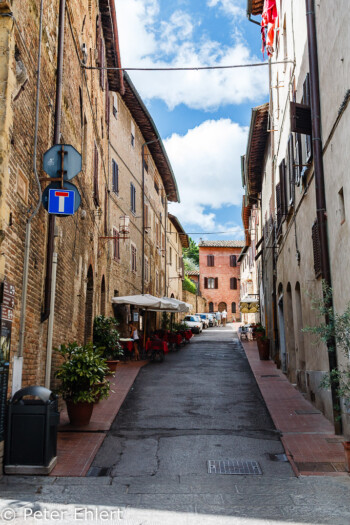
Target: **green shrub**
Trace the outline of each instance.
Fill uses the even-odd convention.
[[[93,333],[93,343],[102,353],[105,358],[109,360],[117,359],[123,355],[123,350],[119,342],[120,335],[117,329],[118,323],[116,319],[112,317],[107,317],[100,315],[94,318]]]
[[[186,275],[183,282],[183,289],[188,291],[194,294],[196,294],[197,290],[196,286]]]

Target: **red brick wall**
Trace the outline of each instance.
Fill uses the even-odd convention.
[[[230,267],[230,255],[236,255],[237,260],[242,248],[210,247],[199,247],[200,283],[200,290],[207,300],[207,310],[209,313],[209,303],[213,301],[214,312],[218,311],[220,302],[226,303],[226,309],[228,314],[227,318],[229,322],[239,318],[240,282],[240,271],[239,264],[235,267]],[[204,278],[211,278],[218,278],[218,289],[208,289],[204,288]],[[230,280],[234,276],[237,280],[237,290],[230,290]],[[214,267],[207,266],[207,255],[214,255]],[[234,301],[236,304],[236,314],[233,314],[231,306]]]

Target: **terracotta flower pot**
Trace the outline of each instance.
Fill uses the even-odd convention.
[[[79,402],[75,403],[70,400],[66,400],[67,410],[69,418],[71,425],[79,427],[88,425],[90,421],[93,411],[94,403],[84,402]]]
[[[121,361],[117,360],[107,360],[107,365],[109,369],[110,373],[111,374],[115,372],[118,364]]]
[[[343,444],[345,455],[345,463],[346,469],[349,473],[350,471],[350,441],[345,441],[347,442],[343,442]]]
[[[259,338],[258,340],[257,338],[257,343],[259,354],[260,361],[261,360],[269,360],[269,355],[270,343],[269,339],[263,340],[261,339],[263,338]]]

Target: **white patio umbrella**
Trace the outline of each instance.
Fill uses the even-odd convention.
[[[173,298],[164,297],[161,299],[171,303],[175,307],[177,308],[177,312],[182,313],[188,312],[193,309],[193,306],[189,303]]]

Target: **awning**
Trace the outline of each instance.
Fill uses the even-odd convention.
[[[175,305],[172,301],[177,301],[169,298],[160,298],[147,294],[143,295],[136,295],[117,297],[112,298],[112,303],[117,304],[124,304],[136,306],[149,311],[162,311],[178,313],[177,312],[185,311],[179,309],[179,305]],[[183,303],[184,305],[187,303]]]
[[[259,299],[255,297],[249,296],[245,296],[240,302],[239,304],[241,313],[258,313],[259,309]]]
[[[178,300],[174,298],[170,298],[164,297],[162,299],[166,301],[170,302],[176,307],[178,312],[189,312],[194,307],[189,303],[187,303],[183,301]]]

